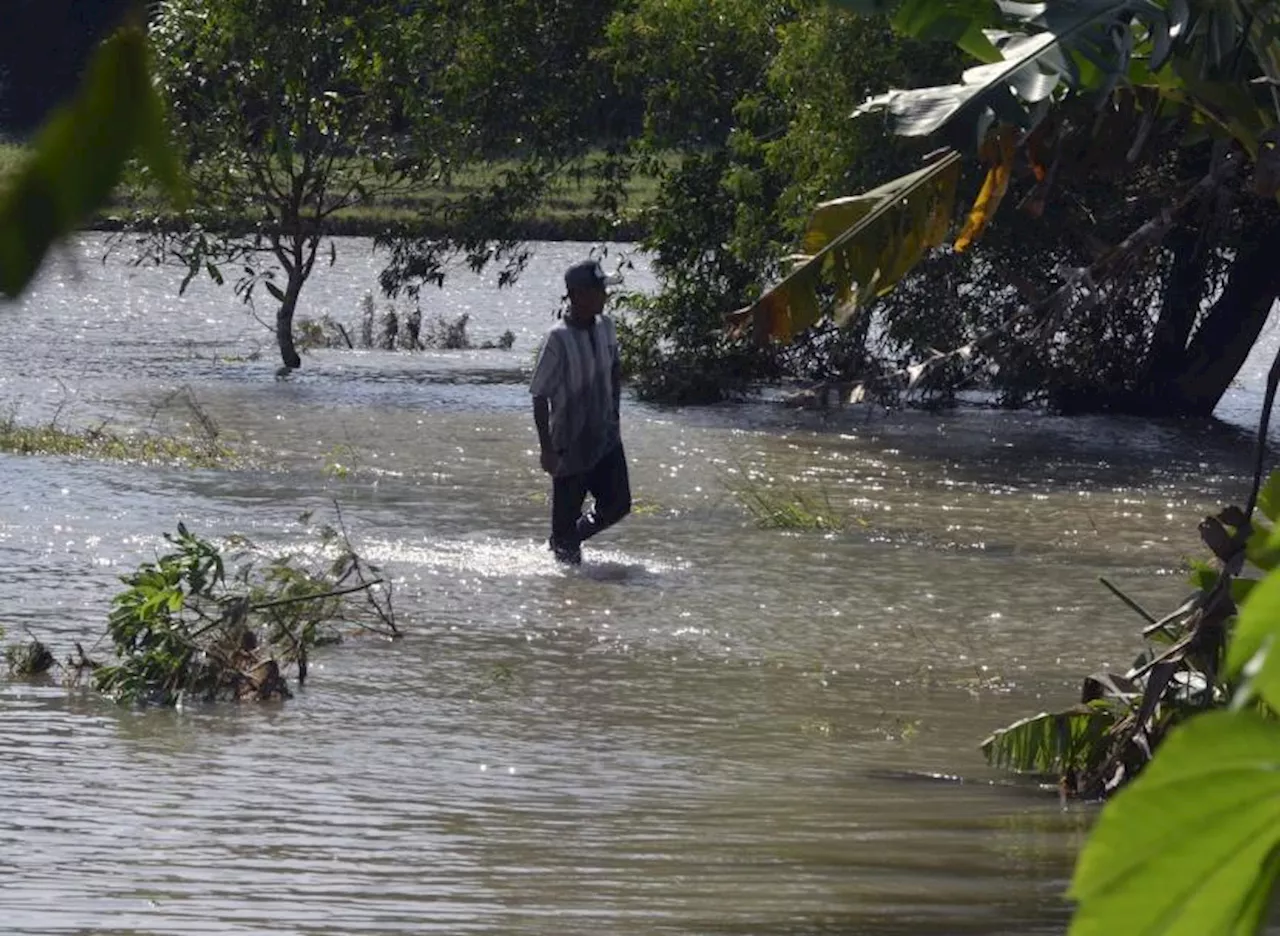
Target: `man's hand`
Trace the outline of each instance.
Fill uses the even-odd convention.
[[[541,453],[541,466],[546,473],[553,475],[558,463],[558,459],[555,452],[549,449],[543,449]]]

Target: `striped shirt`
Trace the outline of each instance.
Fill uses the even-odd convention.
[[[619,423],[614,407],[612,375],[619,358],[615,326],[607,316],[599,315],[590,327],[579,327],[562,320],[549,331],[539,352],[530,387],[531,395],[548,398],[550,405],[550,437],[557,459],[556,476],[579,474],[591,468],[620,441]]]

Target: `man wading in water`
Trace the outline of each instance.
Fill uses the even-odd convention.
[[[620,434],[620,361],[614,324],[602,313],[606,298],[605,287],[621,281],[619,277],[607,277],[597,261],[585,261],[568,268],[565,277],[570,308],[559,323],[550,330],[539,353],[530,388],[541,453],[541,467],[553,477],[552,512],[550,545],[558,560],[575,565],[581,562],[581,543],[620,520],[631,510],[628,470]],[[590,512],[581,512],[587,492],[595,501]]]

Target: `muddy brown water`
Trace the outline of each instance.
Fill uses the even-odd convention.
[[[1224,424],[1057,418],[983,411],[798,413],[758,403],[685,410],[623,405],[637,513],[601,539],[579,571],[557,568],[542,546],[547,514],[524,387],[536,339],[558,305],[560,272],[582,247],[544,243],[518,287],[500,292],[468,274],[425,296],[426,314],[470,312],[473,339],[517,333],[512,351],[314,353],[291,380],[276,381],[269,335],[224,291],[201,283],[176,300],[176,273],[98,262],[102,241],[87,235],[54,260],[22,302],[2,308],[0,394],[20,420],[176,429],[192,419],[172,395],[186,386],[227,435],[256,456],[254,468],[214,472],[0,455],[0,618],[12,636],[28,628],[65,652],[71,640],[99,634],[119,575],[152,555],[179,519],[206,536],[240,533],[287,551],[309,543],[298,514],[339,499],[357,545],[391,571],[406,638],[394,644],[365,641],[323,651],[306,688],[287,704],[134,712],[52,684],[0,683],[0,931],[16,933],[1061,933],[1070,912],[1061,895],[1094,812],[1018,786],[993,786],[976,744],[1013,717],[1072,702],[1082,674],[1133,658],[1139,621],[1096,584],[1104,573],[1156,608],[1170,607],[1184,592],[1179,570],[1202,512],[1243,494],[1250,455],[1246,435]],[[798,487],[850,519],[841,534],[757,530],[732,492],[745,482],[767,488]],[[304,296],[303,313],[354,322],[379,268],[366,242],[348,241]],[[1253,358],[1219,414],[1242,426],[1256,413],[1264,358]],[[965,783],[912,779],[913,772],[958,775]],[[629,284],[652,286],[641,261]]]

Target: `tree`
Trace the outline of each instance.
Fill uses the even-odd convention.
[[[611,82],[608,62],[596,55],[617,2],[577,3],[566,0],[446,0],[430,15],[436,39],[452,52],[432,73],[419,75],[437,88],[432,97],[432,119],[437,147],[448,147],[442,171],[470,162],[482,166],[493,179],[487,186],[442,204],[435,213],[375,238],[391,255],[380,279],[385,292],[417,295],[424,284],[441,284],[449,263],[461,259],[477,272],[491,263],[501,263],[498,286],[511,284],[529,256],[516,231],[565,184],[591,185],[594,206],[601,220],[596,235],[606,239],[612,234],[608,219],[618,216],[630,167],[625,141],[638,130],[640,108]]]
[[[1034,284],[999,323],[971,332],[959,350],[966,359],[1001,349],[1025,355],[1076,313],[1134,311],[1126,327],[1136,331],[1147,308],[1132,305],[1135,283],[1146,289],[1158,312],[1125,376],[1086,389],[1097,401],[1146,412],[1209,413],[1243,361],[1280,288],[1276,272],[1265,259],[1278,247],[1276,206],[1246,205],[1240,183],[1253,162],[1253,194],[1272,199],[1277,189],[1280,58],[1277,41],[1280,13],[1271,5],[1098,0],[1050,6],[940,0],[911,0],[897,7],[894,25],[909,36],[954,40],[984,63],[966,71],[961,83],[884,93],[860,108],[860,114],[885,112],[897,133],[937,137],[961,153],[980,143],[987,176],[954,247],[966,252],[994,218],[1003,198],[1025,176],[1022,203],[1040,218],[1049,192],[1099,179],[1101,165],[1114,174],[1141,172],[1160,180],[1159,162],[1175,152],[1174,135],[1188,137],[1201,169],[1162,193],[1178,210],[1157,209],[1082,261],[1079,250],[1056,282]],[[944,241],[956,189],[939,190],[935,200],[941,213],[903,214],[916,185],[935,184],[938,176],[927,174],[887,185],[894,198],[859,214],[828,205],[816,211],[803,256],[788,276],[735,317],[739,328],[751,320],[757,338],[792,338],[826,318],[854,321]],[[909,385],[953,354],[939,352],[898,372]],[[1192,234],[1205,227],[1188,216],[1218,206],[1217,241]],[[847,0],[844,5],[878,13],[892,4]],[[955,162],[946,154],[931,164],[938,171]],[[1021,329],[1026,340],[1010,340]]]
[[[159,85],[173,112],[177,146],[184,155],[194,187],[188,227],[150,233],[144,240],[144,257],[156,262],[180,262],[188,268],[182,288],[202,273],[221,283],[227,266],[238,267],[237,295],[251,303],[260,284],[276,303],[275,332],[285,369],[302,365],[293,341],[293,320],[301,292],[320,256],[325,224],[335,213],[401,192],[440,169],[440,155],[430,147],[437,127],[432,113],[434,86],[422,79],[447,52],[447,39],[424,5],[356,0],[316,0],[303,4],[279,0],[168,0],[154,11],[150,30]]]
[[[872,123],[859,124],[851,134],[845,115],[886,82],[940,79],[954,58],[948,49],[897,39],[884,20],[859,18],[816,2],[702,4],[671,0],[645,0],[614,18],[605,53],[626,93],[647,102],[645,146],[677,154],[657,166],[663,184],[650,213],[652,233],[645,244],[652,250],[663,290],[655,297],[628,297],[622,338],[625,362],[636,390],[645,397],[683,403],[705,402],[748,389],[753,381],[790,376],[819,379],[866,363],[865,335],[826,327],[809,333],[804,343],[790,348],[755,348],[724,333],[723,310],[753,300],[779,267],[779,258],[798,231],[809,204],[849,185],[864,185],[903,159],[910,146],[896,142]]]
[[[235,291],[250,303],[261,286],[276,303],[275,331],[285,369],[300,367],[291,327],[302,289],[320,257],[326,229],[339,212],[387,203],[425,188],[446,189],[454,173],[469,165],[507,161],[486,189],[442,200],[427,216],[384,222],[375,242],[391,252],[381,283],[388,294],[441,282],[450,263],[464,259],[476,270],[505,259],[498,284],[513,282],[528,255],[511,231],[547,196],[560,174],[604,134],[592,119],[601,115],[600,70],[588,56],[612,5],[533,0],[501,4],[493,0],[314,0],[301,4],[287,0],[165,0],[154,15],[151,31],[160,83],[176,114],[176,139],[187,160],[196,195],[186,226],[145,237],[144,260],[185,264],[188,282],[204,273],[221,283],[226,269],[240,270]],[[134,223],[152,227],[144,212]]]

